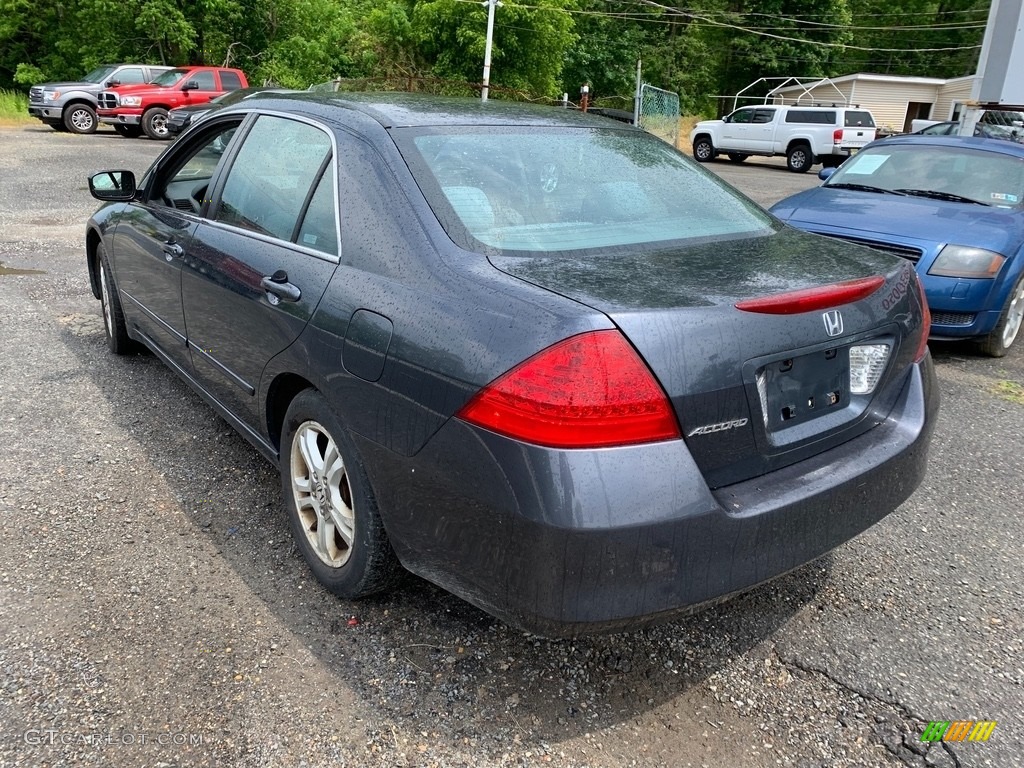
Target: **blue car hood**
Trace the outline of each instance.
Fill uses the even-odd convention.
[[[1011,256],[1015,254],[1024,239],[1024,215],[1021,211],[912,197],[819,187],[797,194],[778,203],[770,209],[776,215],[801,229],[839,234],[855,237],[937,244],[954,243],[984,248]]]

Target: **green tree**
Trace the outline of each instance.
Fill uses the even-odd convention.
[[[853,16],[857,44],[862,47],[888,49],[871,51],[849,50],[844,57],[845,72],[865,71],[878,73],[949,78],[974,74],[976,70],[990,3],[986,0],[902,0],[899,4],[870,0],[849,0]],[[954,49],[939,52],[930,50],[936,48]]]
[[[566,52],[577,40],[572,17],[557,0],[533,0],[528,8],[508,0],[497,11],[492,52],[491,83],[547,96],[556,96],[560,91],[560,75]],[[412,18],[412,27],[419,49],[435,75],[470,82],[480,82],[485,49],[487,9],[479,5],[449,0],[427,0],[416,4]]]

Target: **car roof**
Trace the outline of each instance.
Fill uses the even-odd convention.
[[[274,108],[330,119],[345,110],[357,111],[380,123],[384,128],[453,125],[516,125],[602,127],[625,130],[635,130],[630,126],[564,108],[495,100],[484,102],[478,99],[395,92],[363,93],[332,93],[300,91],[291,93],[268,94],[247,98],[233,108],[256,108],[273,104]]]
[[[1024,145],[1002,139],[941,135],[902,134],[885,138],[879,145],[890,146],[901,144],[942,146],[946,147],[956,145],[1019,157],[1024,157]]]

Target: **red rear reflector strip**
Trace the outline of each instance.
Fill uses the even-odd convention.
[[[461,419],[505,436],[535,444],[558,448],[591,448],[628,445],[681,438],[680,429],[669,399],[639,355],[617,330],[584,333],[559,342],[538,353],[504,374],[478,392],[457,414]]]
[[[920,362],[924,357],[928,350],[927,342],[930,334],[931,316],[930,309],[922,282],[915,272],[914,278],[917,285],[922,311],[922,320],[921,337],[915,355],[914,362]]]
[[[794,314],[825,309],[857,301],[868,297],[884,284],[885,280],[881,275],[823,286],[740,301],[735,304],[736,308],[744,311],[768,314]]]

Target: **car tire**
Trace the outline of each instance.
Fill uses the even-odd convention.
[[[352,600],[388,590],[397,582],[402,570],[389,542],[374,496],[351,437],[323,396],[313,389],[307,389],[296,396],[289,406],[283,424],[279,463],[284,501],[295,541],[307,564],[321,584],[339,597]]]
[[[158,107],[153,107],[146,111],[142,118],[142,129],[149,138],[156,140],[169,140],[171,136],[167,128],[166,122],[168,110]]]
[[[696,139],[693,144],[693,158],[699,162],[711,162],[715,157],[716,153],[713,145],[709,138],[702,136]]]
[[[102,245],[98,245],[98,260],[99,280],[101,292],[101,303],[105,332],[109,350],[116,355],[126,355],[135,351],[136,347],[135,342],[129,337],[120,299],[109,263]]]
[[[142,128],[132,125],[114,124],[113,127],[116,133],[125,138],[137,138],[142,135]]]
[[[62,116],[63,125],[69,132],[82,135],[95,133],[97,126],[97,118],[95,110],[89,104],[77,103],[64,108]]]
[[[791,146],[787,152],[787,166],[790,171],[797,173],[803,173],[808,171],[813,165],[814,159],[810,146],[804,143],[799,143]]]
[[[1003,357],[1020,334],[1021,328],[1024,323],[1024,274],[1018,280],[1008,297],[994,329],[978,343],[982,353],[992,357]]]
[[[749,158],[749,154],[735,153],[728,153],[728,159],[734,163],[741,163]]]

